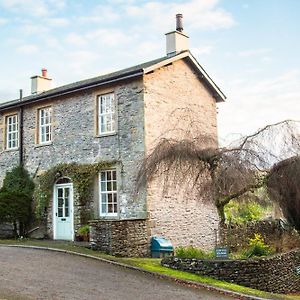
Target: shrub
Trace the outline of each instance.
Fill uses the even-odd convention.
[[[9,222],[13,223],[14,227],[15,234],[17,234],[17,228],[19,231],[19,235],[24,236],[32,216],[31,211],[32,199],[34,188],[34,184],[27,171],[21,166],[17,166],[9,172],[7,172],[3,182],[3,186],[0,191],[0,218],[1,222]]]
[[[255,256],[266,256],[271,254],[274,253],[273,249],[268,245],[265,243],[263,237],[259,234],[254,234],[254,237],[249,239],[249,247],[246,251],[244,256],[247,258],[249,258]]]
[[[225,206],[225,209],[226,219],[229,220],[234,223],[240,224],[245,223],[251,221],[256,221],[262,219],[268,211],[268,208],[263,207],[263,206],[256,202],[252,201],[246,202],[233,201],[231,202]]]
[[[190,258],[203,259],[207,259],[215,257],[213,252],[207,253],[204,251],[200,249],[196,248],[192,246],[184,247],[180,246],[176,248],[175,255],[180,258]]]

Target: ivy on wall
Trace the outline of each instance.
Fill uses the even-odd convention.
[[[94,178],[99,171],[105,169],[110,168],[115,165],[116,165],[117,161],[110,161],[108,162],[99,162],[95,164],[79,164],[75,163],[65,164],[59,164],[48,170],[44,173],[38,177],[36,186],[34,194],[34,198],[36,203],[35,211],[37,219],[42,219],[45,215],[46,210],[52,197],[54,183],[60,178],[63,177],[68,177],[72,182],[77,196],[78,202],[80,206],[84,206],[90,201],[92,192],[92,186]]]

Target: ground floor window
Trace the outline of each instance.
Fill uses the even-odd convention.
[[[100,174],[100,216],[117,216],[118,210],[118,204],[117,197],[118,199],[117,190],[117,178],[116,169],[111,169],[113,170],[109,170],[101,171]]]

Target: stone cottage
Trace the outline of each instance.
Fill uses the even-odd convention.
[[[51,89],[51,81],[44,68],[41,75],[31,77],[32,87],[32,95],[0,104],[0,183],[6,172],[21,162],[37,182],[50,170],[54,170],[55,174],[49,194],[50,199],[43,211],[47,234],[51,239],[74,240],[79,227],[89,221],[91,228],[91,239],[97,243],[99,248],[114,254],[129,255],[146,255],[149,248],[149,241],[151,236],[162,236],[170,240],[174,246],[192,244],[204,248],[212,248],[214,241],[214,233],[218,223],[218,216],[213,204],[203,203],[192,194],[174,192],[169,195],[162,195],[159,177],[155,182],[147,183],[140,192],[136,194],[136,179],[139,163],[161,138],[168,137],[180,138],[175,129],[180,128],[192,132],[191,123],[186,120],[190,117],[197,120],[203,132],[217,138],[216,111],[216,102],[224,102],[225,96],[196,60],[188,49],[188,37],[182,31],[181,16],[178,15],[176,30],[166,34],[166,56],[158,59],[112,73]],[[94,176],[85,201],[78,200],[82,195],[79,188],[80,180],[68,170],[77,165],[98,166],[97,172]]]

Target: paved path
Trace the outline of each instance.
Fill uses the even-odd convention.
[[[9,299],[70,299],[74,300],[79,299],[118,299],[127,300],[144,299],[148,300],[159,299],[204,299],[208,300],[213,299],[233,299],[226,296],[200,289],[196,289],[183,286],[140,272],[123,268],[119,266],[112,265],[107,263],[73,255],[42,250],[4,247],[0,247],[0,300],[6,297]]]

